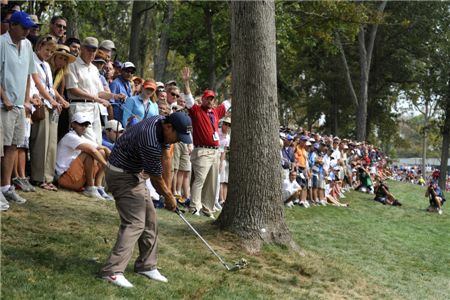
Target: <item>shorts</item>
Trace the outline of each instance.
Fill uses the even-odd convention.
[[[77,191],[81,191],[84,186],[85,186],[86,182],[86,176],[83,162],[79,156],[74,159],[70,165],[69,169],[59,177],[58,182],[59,186],[71,190]],[[99,169],[98,163],[94,165],[94,177],[98,173]]]
[[[180,142],[174,145],[174,149],[172,163],[172,169],[174,170],[187,171],[191,171],[191,165],[189,152],[188,147],[188,145]]]
[[[29,144],[31,129],[31,121],[29,118],[25,118],[25,131],[24,138],[23,142],[17,145],[17,148],[24,149],[29,149]]]
[[[223,168],[219,175],[219,179],[220,183],[228,183],[229,171],[229,162],[227,160],[223,160]]]
[[[308,181],[304,173],[305,173],[304,171],[299,169],[298,172],[298,174],[296,180],[299,185],[303,188],[307,187]]]
[[[25,133],[25,108],[13,107],[13,109],[9,111],[2,107],[0,110],[1,118],[3,129],[3,145],[5,146],[18,145],[24,143]]]

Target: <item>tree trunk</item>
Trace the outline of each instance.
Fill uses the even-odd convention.
[[[139,56],[137,60],[133,61],[136,67],[137,71],[137,75],[141,77],[145,77],[146,65],[148,54],[147,56],[148,47],[150,43],[150,37],[152,33],[154,23],[152,19],[153,17],[153,10],[147,8],[143,14],[144,16],[142,24],[143,24],[142,28],[144,28],[140,35],[139,48]]]
[[[442,143],[441,161],[440,170],[439,186],[440,186],[442,190],[445,190],[445,186],[446,184],[449,153],[450,139],[450,85],[448,85],[447,90],[447,94],[444,96],[446,101],[445,104],[445,118],[444,125],[442,131],[443,138]],[[447,83],[450,78],[450,73],[447,80]]]
[[[167,63],[167,58],[169,50],[169,37],[170,27],[173,21],[174,11],[174,4],[172,1],[168,1],[164,15],[163,22],[163,27],[161,31],[160,39],[159,44],[159,51],[157,56],[155,56],[154,63],[154,77],[156,81],[165,81],[165,74]]]
[[[132,14],[131,19],[130,38],[130,42],[129,55],[128,59],[135,64],[139,62],[141,53],[140,52],[140,38],[144,32],[141,31],[142,27],[142,14],[146,6],[146,2],[142,1],[133,1]]]
[[[429,116],[429,99],[428,96],[425,102],[425,107],[424,122],[422,140],[422,163],[421,167],[422,173],[423,178],[426,178],[426,169],[427,149],[428,128]]]
[[[78,26],[78,22],[79,18],[78,15],[78,11],[75,6],[77,4],[70,1],[67,2],[63,2],[62,10],[63,14],[62,14],[67,20],[67,26],[66,37],[69,38],[71,37],[80,38],[79,33]]]
[[[213,89],[216,85],[216,56],[215,51],[216,47],[215,36],[213,28],[213,14],[212,10],[208,4],[204,9],[206,27],[207,31],[208,39],[208,48],[209,52],[208,63],[208,88]]]
[[[337,135],[338,133],[338,97],[334,96],[336,95],[331,95],[330,100],[331,98],[331,105],[330,116],[331,122],[330,126],[331,132],[333,135]]]
[[[281,193],[282,174],[281,176],[278,129],[279,126],[276,75],[275,12],[275,5],[273,1],[231,1],[231,6],[232,24],[231,22],[232,66],[233,122],[234,126],[231,142],[230,174],[229,193],[223,210],[218,220],[219,226],[235,233],[243,239],[245,248],[251,252],[258,252],[263,242],[269,242],[287,245],[296,248],[285,222]],[[258,132],[265,132],[261,135],[254,135]]]

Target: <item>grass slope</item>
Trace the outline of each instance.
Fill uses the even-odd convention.
[[[423,188],[409,184],[391,183],[391,190],[404,204],[401,208],[384,206],[371,200],[371,196],[355,192],[348,193],[349,208],[315,207],[306,210],[296,207],[286,212],[286,219],[294,239],[304,249],[306,256],[301,257],[285,248],[267,245],[260,254],[250,256],[244,253],[232,235],[217,230],[208,219],[186,216],[198,230],[227,261],[235,261],[244,256],[249,262],[249,268],[229,273],[192,233],[177,215],[163,210],[158,210],[159,224],[159,268],[169,279],[169,284],[158,283],[132,273],[132,261],[125,275],[136,287],[128,290],[115,287],[96,278],[96,274],[114,244],[118,226],[118,218],[113,204],[92,200],[77,194],[63,191],[56,193],[41,191],[34,194],[26,194],[29,200],[25,205],[12,205],[10,211],[1,214],[1,299],[259,299],[450,299],[450,213],[446,207],[442,216],[424,212],[427,203]]]

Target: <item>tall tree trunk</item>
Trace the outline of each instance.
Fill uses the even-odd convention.
[[[62,14],[67,20],[67,26],[66,37],[69,38],[71,37],[80,38],[79,34],[78,23],[79,18],[78,15],[78,11],[75,6],[78,4],[71,2],[73,1],[66,1],[68,2],[63,2],[62,10],[63,14]]]
[[[442,143],[441,161],[440,170],[439,186],[440,186],[442,190],[445,190],[446,179],[447,177],[448,160],[449,156],[450,138],[450,86],[448,83],[447,89],[447,94],[443,97],[445,97],[445,118],[444,125],[442,131],[443,138]],[[450,79],[450,72],[447,79],[447,84]]]
[[[330,126],[331,132],[333,135],[337,135],[338,133],[338,97],[334,96],[336,95],[331,95],[330,100],[331,98],[331,103],[330,116],[331,122]]]
[[[428,96],[425,102],[425,106],[424,123],[423,127],[422,144],[422,162],[421,169],[423,177],[426,178],[426,169],[427,149],[428,128],[429,118],[429,99]]]
[[[134,62],[138,73],[137,74],[141,77],[145,77],[146,66],[147,56],[148,58],[147,52],[149,47],[150,41],[150,37],[154,28],[152,25],[154,24],[153,20],[153,10],[147,8],[143,14],[143,20],[142,24],[144,25],[141,27],[145,29],[140,33],[139,50],[140,55],[136,61]]]
[[[155,55],[154,62],[154,77],[156,81],[165,81],[165,74],[167,63],[167,58],[169,50],[169,37],[170,27],[173,21],[174,11],[174,4],[172,1],[168,1],[167,4],[166,9],[164,13],[163,24],[159,41],[159,50],[157,55]]]
[[[284,218],[284,213],[281,195],[281,174],[278,129],[279,125],[276,74],[275,13],[275,5],[273,1],[232,1],[230,5],[232,18],[231,24],[232,64],[233,121],[234,127],[231,142],[230,176],[229,193],[223,210],[218,220],[219,226],[235,233],[244,240],[244,245],[249,252],[258,252],[263,242],[272,242],[296,247],[292,240]],[[254,132],[265,132],[257,137]]]
[[[140,38],[143,33],[142,30],[142,15],[146,7],[146,2],[142,1],[133,1],[132,14],[131,19],[130,38],[130,42],[129,55],[128,59],[135,64],[138,64],[140,56],[143,54],[140,51]]]
[[[209,88],[212,89],[216,86],[216,56],[215,51],[216,47],[215,36],[213,26],[213,13],[211,8],[208,4],[204,9],[206,27],[207,31],[208,39],[208,48],[209,52],[208,63],[208,80]]]

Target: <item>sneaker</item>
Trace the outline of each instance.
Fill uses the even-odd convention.
[[[24,192],[30,192],[29,186],[24,182],[22,178],[16,177],[11,180],[12,184],[17,188],[23,191]]]
[[[36,190],[34,186],[30,183],[28,178],[26,176],[25,178],[21,178],[22,183],[28,186],[29,191],[32,192],[36,192]]]
[[[5,198],[3,194],[3,193],[0,192],[0,211],[7,211],[9,208],[10,207],[8,202]]]
[[[192,215],[196,216],[200,216],[200,211],[196,209],[195,208],[192,212]]]
[[[100,194],[102,198],[108,201],[114,201],[114,198],[107,193],[106,192],[104,189],[105,188],[100,186],[96,188],[98,189],[97,190],[99,194]]]
[[[216,202],[214,206],[214,212],[218,212],[222,210],[222,206],[218,203],[220,202]]]
[[[201,214],[205,216],[215,220],[215,215],[214,217],[213,213],[206,211],[203,209],[199,210],[201,211]]]
[[[327,206],[327,201],[325,200],[320,200],[320,204],[324,206]]]
[[[158,269],[153,269],[155,270],[140,272],[138,272],[138,274],[145,276],[150,279],[166,283],[168,282],[168,279],[159,272]]]
[[[294,205],[300,205],[301,202],[297,199],[293,201]]]
[[[12,184],[7,192],[3,192],[3,194],[5,198],[8,202],[15,202],[18,204],[22,204],[26,202],[26,199],[23,198],[15,192],[15,188]]]
[[[284,204],[286,208],[292,208],[294,205],[295,204],[291,201],[288,202]]]
[[[104,200],[104,199],[99,193],[97,190],[97,188],[93,186],[88,186],[90,187],[86,187],[82,194],[88,197],[101,199]]]
[[[115,275],[101,277],[103,279],[115,285],[125,288],[132,288],[133,286],[124,276],[123,274],[113,274]]]

